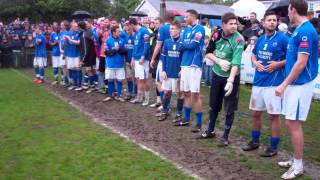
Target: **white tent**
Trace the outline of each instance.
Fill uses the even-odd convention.
[[[267,9],[265,5],[262,3],[256,0],[239,0],[230,7],[233,9],[234,9],[234,13],[238,16],[242,17],[247,16],[252,12],[255,12],[257,15],[257,19],[259,20],[263,18],[264,14]]]

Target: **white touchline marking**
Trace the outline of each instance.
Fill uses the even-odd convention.
[[[183,173],[196,179],[202,180],[205,178],[202,178],[198,175],[192,172],[192,171],[185,168],[181,165],[167,158],[158,152],[152,149],[141,143],[140,143],[126,135],[121,132],[115,128],[109,125],[105,122],[103,122],[97,118],[94,117],[94,115],[84,110],[79,106],[69,101],[68,101],[58,94],[52,91],[49,91],[49,93],[50,93],[57,97],[64,102],[70,105],[79,110],[81,110],[81,113],[83,113],[89,117],[96,123],[111,130],[113,133],[117,134],[121,137],[137,145],[141,148],[150,152],[164,160],[169,162],[173,164],[176,168],[182,171]],[[15,69],[11,68],[11,70],[18,74],[29,81],[32,82],[32,80],[26,75]]]

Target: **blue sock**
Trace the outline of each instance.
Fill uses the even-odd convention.
[[[130,94],[133,94],[133,81],[129,80],[127,81],[128,91]]]
[[[270,136],[270,143],[272,150],[277,150],[278,149],[278,145],[280,141],[280,137],[274,137]]]
[[[77,86],[77,78],[78,74],[77,76],[77,71],[73,70],[72,71],[73,77],[74,85]]]
[[[202,122],[202,114],[204,113],[200,112],[197,112],[195,113],[196,117],[196,126],[199,128],[201,128]]]
[[[53,70],[54,78],[57,79],[59,70],[58,67],[57,67],[53,68]]]
[[[112,81],[108,81],[108,96],[111,97],[112,97],[112,94],[114,90],[114,82]]]
[[[259,144],[258,143],[260,142],[260,138],[261,132],[259,131],[252,131],[251,134],[252,139],[253,143]]]
[[[117,96],[120,97],[121,97],[122,93],[122,81],[117,81]]]
[[[185,120],[185,121],[189,122],[190,120],[191,109],[192,110],[190,107],[184,107],[184,112],[185,118],[184,116]]]
[[[61,76],[64,76],[63,68],[59,68]]]
[[[83,78],[84,84],[85,85],[87,86],[89,82],[90,78],[87,73],[86,71],[85,74]]]
[[[89,83],[90,87],[94,87],[94,76],[92,75],[90,76],[89,77]]]
[[[164,91],[160,90],[162,91],[159,91],[160,99],[162,103],[163,101],[163,99]]]
[[[35,74],[38,79],[40,76],[40,74],[39,67],[35,67]]]
[[[78,70],[78,87],[81,87],[82,84],[83,74],[81,69],[79,72]]]
[[[169,112],[169,108],[172,94],[171,90],[170,92],[169,90],[168,94],[169,95],[162,99],[164,100],[162,100],[163,106],[163,112],[168,113]]]
[[[136,95],[138,90],[137,83],[134,84],[134,89],[133,93]]]
[[[94,75],[93,73],[93,79],[95,80],[93,80],[96,85],[98,82],[98,76],[96,72]]]
[[[45,71],[44,72],[44,67],[40,67],[39,69],[40,79],[44,79]]]
[[[179,98],[177,99],[176,110],[176,115],[182,115],[183,105],[184,99]]]

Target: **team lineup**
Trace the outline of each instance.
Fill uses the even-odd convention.
[[[72,91],[84,91],[88,93],[95,91],[102,92],[106,91],[107,96],[102,101],[107,102],[127,102],[155,108],[158,121],[171,120],[174,127],[190,126],[190,120],[195,119],[195,126],[191,128],[191,133],[198,133],[198,140],[216,137],[215,128],[217,119],[223,106],[224,126],[223,135],[217,139],[220,147],[225,147],[229,145],[229,136],[235,117],[235,113],[238,109],[240,81],[240,69],[243,51],[246,45],[243,36],[237,31],[238,17],[232,13],[227,13],[222,16],[222,28],[208,37],[204,27],[198,23],[198,12],[191,9],[186,11],[184,23],[175,21],[173,14],[167,13],[164,19],[160,18],[155,19],[155,25],[159,29],[154,38],[147,29],[136,18],[132,18],[125,22],[122,29],[115,19],[99,18],[100,28],[96,28],[92,19],[76,22],[63,21],[59,24],[53,23],[54,32],[50,35],[50,44],[52,48],[52,62],[54,77],[53,85],[59,83],[72,93]],[[281,134],[281,114],[285,118],[293,149],[293,157],[287,161],[278,162],[279,166],[289,168],[280,178],[287,179],[293,179],[303,174],[303,155],[304,139],[302,125],[307,119],[312,99],[313,81],[318,73],[318,34],[306,17],[308,6],[306,1],[292,0],[289,5],[288,14],[291,25],[296,28],[290,36],[277,31],[278,21],[276,14],[272,11],[267,11],[263,18],[264,34],[259,37],[252,52],[251,61],[256,69],[252,89],[250,102],[248,106],[252,113],[252,129],[250,133],[251,139],[242,150],[251,151],[259,148],[262,125],[262,118],[263,112],[267,112],[270,117],[271,134],[268,147],[259,155],[263,157],[271,157],[277,155]],[[47,56],[44,36],[40,27],[35,27],[35,55],[34,61],[35,73],[34,83],[40,84],[44,83],[45,69],[47,65]],[[209,102],[209,120],[205,129],[203,123],[203,111],[200,88],[201,84],[202,68],[204,64],[212,64],[212,73]],[[157,91],[157,100],[154,104],[150,103],[150,86],[155,86]],[[155,83],[150,85],[150,68],[156,70],[153,77]],[[175,109],[175,117],[170,119],[171,109]],[[174,94],[176,102],[172,102]]]

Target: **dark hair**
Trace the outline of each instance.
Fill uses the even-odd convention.
[[[234,19],[237,20],[237,18],[235,14],[230,12],[229,13],[225,13],[222,17],[221,19],[223,23],[227,24],[229,21]]]
[[[252,14],[254,14],[256,16],[258,15],[254,12],[249,13]]]
[[[156,19],[155,17],[155,22],[157,20],[161,23],[163,23],[163,19],[161,17],[157,17]]]
[[[308,4],[306,0],[290,0],[289,5],[291,5],[291,10],[292,8],[296,9],[297,13],[301,16],[307,16],[308,6]]]
[[[138,25],[138,22],[136,18],[130,18],[129,20],[129,24],[134,25]]]
[[[85,20],[87,21],[87,22],[91,24],[94,24],[94,20],[90,18],[89,18]]]
[[[318,33],[320,30],[320,22],[319,18],[314,18],[310,19],[310,22],[317,31]]]
[[[185,12],[192,14],[194,16],[196,17],[194,18],[198,18],[198,12],[197,11],[193,9],[190,9]]]
[[[179,29],[181,29],[181,24],[179,22],[175,22],[170,25],[177,27]]]
[[[67,31],[71,30],[70,29],[70,25],[69,21],[65,20],[62,21],[62,22],[64,25]]]
[[[175,16],[172,12],[168,11],[166,11],[164,18],[165,21],[173,22],[174,18],[175,18]]]
[[[267,16],[269,16],[273,15],[277,16],[277,14],[273,11],[266,11],[263,18],[265,20]]]
[[[111,32],[113,35],[114,31],[115,33],[118,28],[119,30],[119,26],[115,25],[117,26],[113,26],[111,29]]]
[[[79,28],[85,30],[86,30],[86,23],[84,21],[80,21],[78,24]]]

